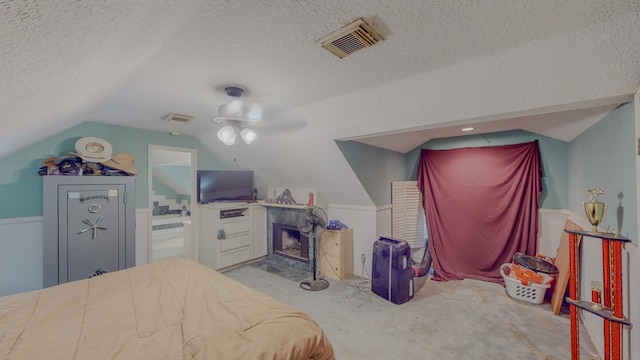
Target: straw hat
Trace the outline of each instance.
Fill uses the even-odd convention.
[[[73,154],[80,156],[84,162],[90,162],[103,163],[111,159],[113,151],[110,143],[103,139],[95,137],[83,137],[76,141],[75,146],[76,153]]]
[[[132,175],[138,175],[138,169],[133,165],[134,161],[134,157],[130,154],[125,152],[118,152],[112,156],[110,160],[103,162],[103,165],[111,168],[120,170]]]
[[[59,166],[56,160],[56,157],[48,157],[43,161],[42,166],[55,167]]]

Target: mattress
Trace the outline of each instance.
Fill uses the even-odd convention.
[[[195,262],[182,258],[170,258],[153,263],[35,291],[0,297],[0,359],[244,359],[335,359],[333,348],[321,328],[307,315]]]

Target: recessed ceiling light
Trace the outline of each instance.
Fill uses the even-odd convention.
[[[474,129],[474,127],[464,127],[466,128],[462,128],[461,131],[466,132],[475,130]]]

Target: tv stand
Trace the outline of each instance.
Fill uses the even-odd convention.
[[[266,209],[259,204],[237,203],[215,203],[203,204],[199,206],[200,226],[200,262],[205,265],[216,270],[220,270],[266,256],[267,252],[266,221]]]

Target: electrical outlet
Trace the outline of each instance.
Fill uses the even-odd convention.
[[[361,261],[363,265],[364,265],[364,264],[366,261],[366,257],[364,253],[362,253],[361,256]]]

